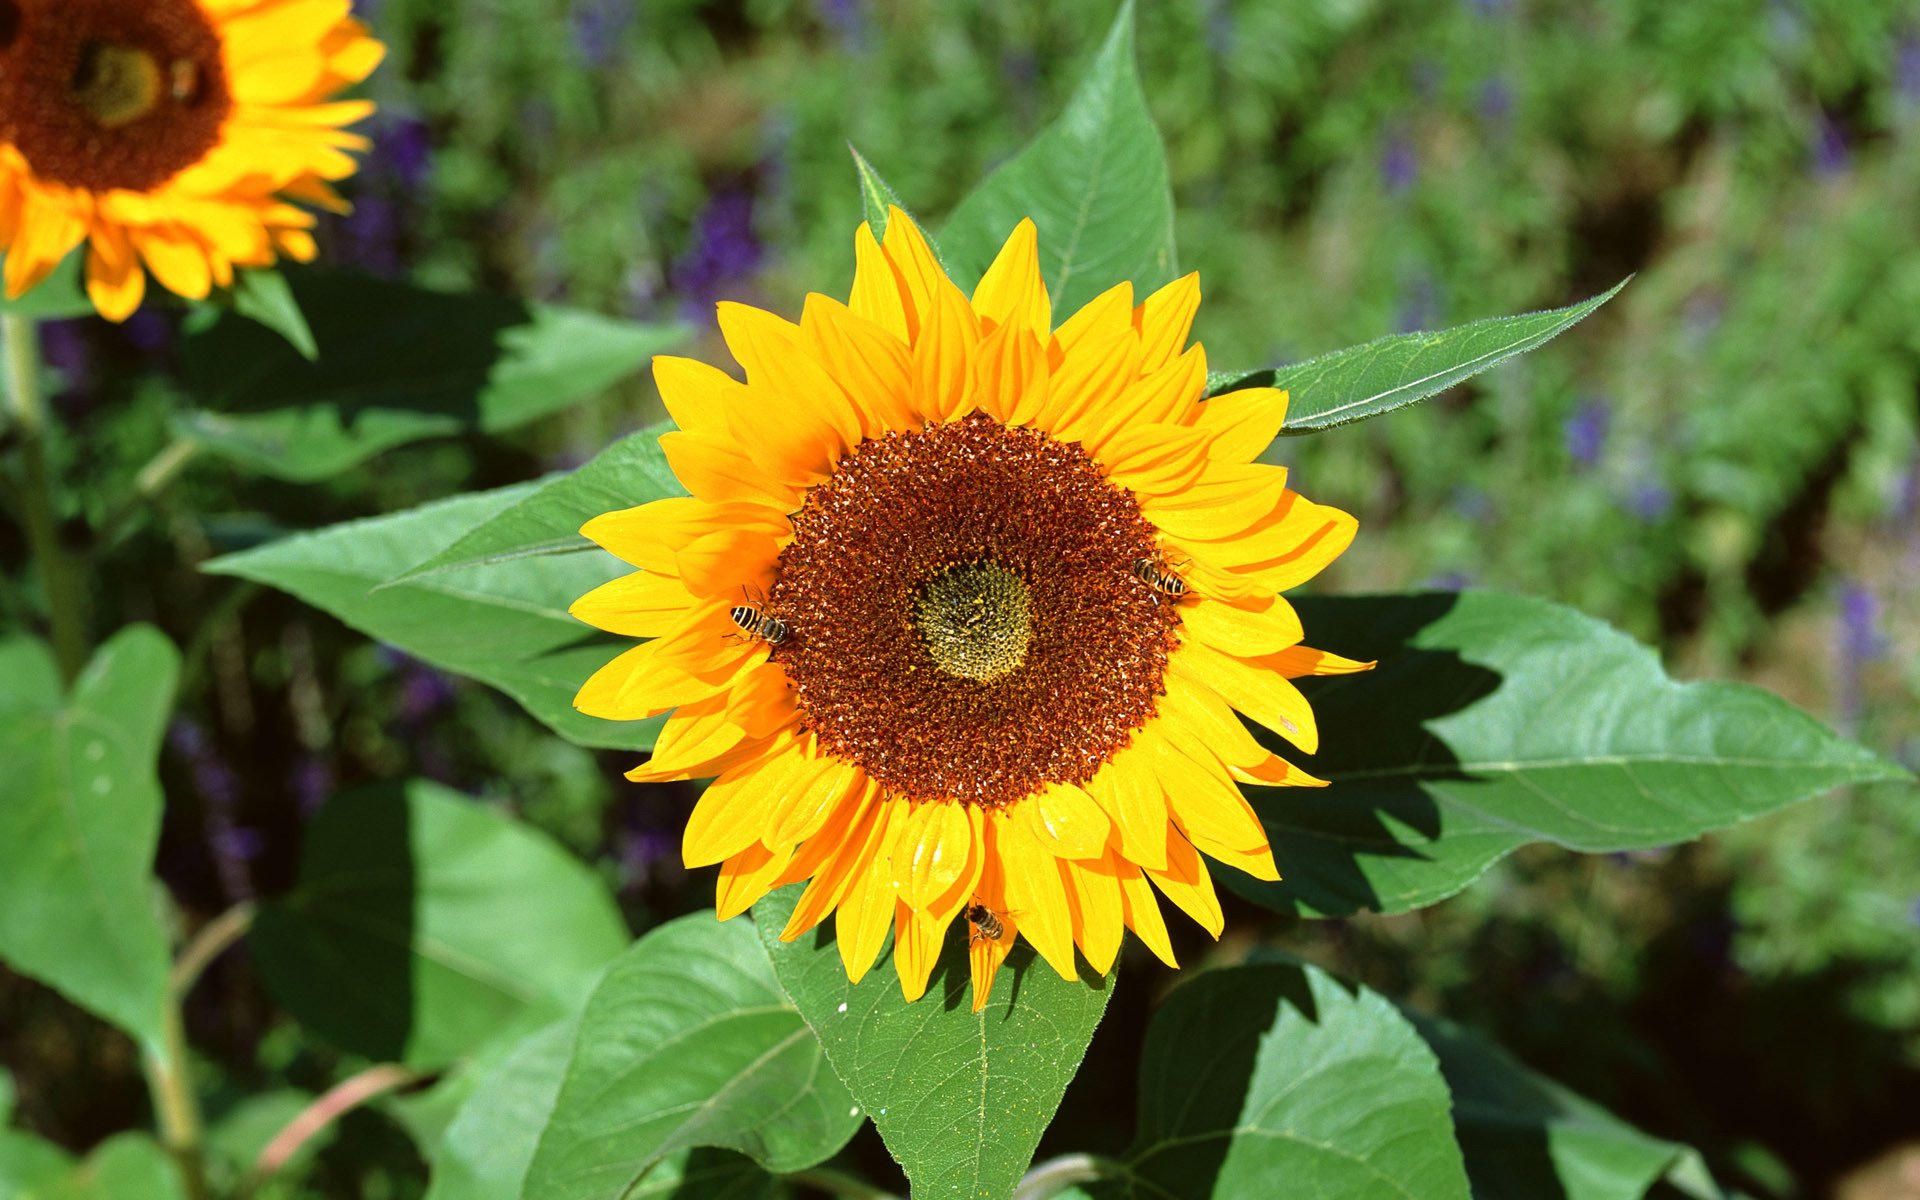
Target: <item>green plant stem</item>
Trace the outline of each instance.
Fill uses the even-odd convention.
[[[134,520],[199,453],[199,444],[183,439],[175,439],[148,461],[136,475],[131,492],[114,509],[100,525],[97,540],[99,549],[112,550],[133,528]]]
[[[187,1200],[212,1200],[205,1172],[203,1122],[190,1079],[186,1041],[177,996],[170,996],[163,1022],[163,1057],[147,1056],[144,1066],[163,1145],[178,1165]]]
[[[207,967],[249,931],[257,911],[251,902],[243,902],[233,906],[203,926],[176,959],[170,974],[170,988],[175,1002],[183,1000]]]
[[[1060,1156],[1033,1167],[1023,1177],[1013,1192],[1013,1200],[1047,1200],[1075,1184],[1125,1176],[1129,1173],[1124,1164],[1098,1155],[1077,1153]]]
[[[421,1076],[404,1066],[388,1063],[367,1068],[329,1089],[297,1114],[262,1149],[247,1181],[240,1189],[240,1197],[250,1196],[261,1183],[278,1171],[309,1141],[351,1111],[380,1096],[416,1082]]]
[[[810,1169],[783,1174],[781,1180],[814,1188],[848,1200],[900,1200],[897,1196],[846,1173],[829,1167],[816,1167]]]
[[[8,398],[18,436],[25,477],[21,499],[29,545],[40,572],[47,603],[53,649],[64,678],[70,683],[85,665],[88,652],[83,607],[85,598],[73,560],[60,542],[56,523],[52,476],[48,466],[46,448],[47,415],[39,384],[40,367],[36,326],[30,318],[15,314],[0,315],[0,336],[4,336]]]

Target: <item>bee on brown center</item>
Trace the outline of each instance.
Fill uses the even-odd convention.
[[[748,639],[757,639],[774,646],[782,645],[789,636],[788,626],[783,620],[766,612],[757,604],[743,603],[731,607],[729,617]]]
[[[1169,566],[1162,555],[1137,559],[1133,565],[1133,573],[1157,593],[1177,601],[1188,592],[1187,582]]]
[[[964,915],[970,924],[970,943],[975,944],[982,942],[997,942],[1004,936],[1004,928],[999,914],[978,903],[968,905]]]

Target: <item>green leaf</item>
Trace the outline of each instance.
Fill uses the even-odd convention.
[[[876,240],[884,238],[890,206],[911,212],[908,207],[858,150],[849,143],[848,148],[854,161],[861,194],[863,218],[870,227]]]
[[[782,985],[823,1044],[829,1061],[870,1116],[919,1196],[1005,1197],[1026,1169],[1089,1045],[1112,991],[1112,978],[1095,976],[1082,962],[1080,980],[1064,981],[1021,942],[1007,958],[986,1010],[973,1014],[964,922],[952,932],[933,971],[927,994],[912,1004],[905,1002],[888,955],[857,985],[850,984],[827,922],[790,943],[778,940],[804,886],[794,885],[770,894],[754,908],[754,921]]]
[[[310,362],[281,335],[235,313],[226,313],[185,340],[184,357],[191,391],[206,408],[177,419],[175,432],[250,469],[300,483],[326,478],[399,444],[471,430],[498,434],[595,396],[685,335],[680,327],[637,324],[590,313],[488,296],[448,294],[344,273],[304,271],[290,277],[293,303],[306,315],[320,357]]]
[[[1056,315],[1070,314],[1110,286],[1131,279],[1138,294],[1171,280],[1176,270],[1172,199],[1164,149],[1146,105],[1135,62],[1132,0],[1122,6],[1104,44],[1061,117],[963,200],[941,233],[941,245],[956,282],[969,291],[1020,220],[1031,216],[1038,228],[1040,261]]]
[[[1629,1200],[1639,1197],[1689,1153],[1686,1147],[1647,1136],[1595,1105],[1526,1068],[1497,1047],[1462,1028],[1442,1019],[1407,1013],[1436,1056],[1451,1092],[1455,1126],[1476,1200],[1530,1200],[1547,1195],[1572,1200]]]
[[[1139,1130],[1122,1178],[1093,1187],[1095,1196],[1236,1198],[1271,1195],[1281,1179],[1289,1196],[1393,1196],[1408,1200],[1467,1200],[1469,1186],[1449,1118],[1449,1095],[1433,1054],[1389,1000],[1310,966],[1274,962],[1206,972],[1179,984],[1155,1015],[1148,1031],[1141,1069]]]
[[[281,271],[268,269],[248,269],[239,272],[230,293],[230,302],[234,311],[278,333],[306,360],[315,361],[319,356],[318,344],[288,280]]]
[[[426,1200],[506,1200],[520,1194],[541,1133],[552,1115],[572,1052],[578,1019],[570,1019],[546,1027],[520,1042],[509,1054],[474,1081],[469,1094],[432,1153],[432,1177]],[[749,1198],[772,1194],[776,1181],[747,1158],[729,1151],[703,1147],[678,1152],[663,1158],[623,1200],[678,1195],[683,1200],[712,1197]]]
[[[0,1200],[19,1200],[31,1193],[53,1183],[69,1172],[72,1166],[71,1156],[54,1144],[24,1131],[0,1127]]]
[[[14,640],[0,656],[0,693],[0,759],[9,777],[6,801],[0,804],[0,957],[126,1031],[155,1052],[161,1045],[169,942],[160,918],[152,869],[163,804],[155,765],[178,673],[178,654],[164,636],[149,626],[130,626],[102,645],[64,702],[59,700],[44,647]]]
[[[1439,332],[1419,332],[1390,336],[1284,367],[1209,375],[1209,395],[1252,387],[1274,387],[1291,393],[1283,434],[1311,433],[1377,416],[1431,396],[1547,342],[1575,324],[1615,296],[1630,280],[1623,280],[1603,294],[1564,308],[1515,316],[1487,318]]]
[[[185,1200],[185,1190],[172,1159],[149,1135],[123,1132],[100,1145],[84,1161],[70,1169],[65,1176],[42,1184],[31,1193],[32,1200]]]
[[[637,432],[613,444],[578,470],[554,477],[459,538],[452,545],[382,586],[393,586],[452,571],[556,555],[600,551],[578,531],[589,519],[604,513],[636,506],[659,498],[686,494],[672,473],[659,446],[659,437],[673,427],[663,424]]]
[[[1671,682],[1653,652],[1603,623],[1547,601],[1492,592],[1303,599],[1298,605],[1310,644],[1354,657],[1380,660],[1375,671],[1304,682],[1322,734],[1321,752],[1303,764],[1331,787],[1254,792],[1283,880],[1269,885],[1228,871],[1224,881],[1242,895],[1279,911],[1340,916],[1362,908],[1392,913],[1436,902],[1462,889],[1505,853],[1539,840],[1586,852],[1627,850],[1682,841],[1843,785],[1909,777],[1904,770],[1839,737],[1777,697],[1745,684]]]
[[[600,878],[535,829],[438,785],[418,781],[368,788],[334,798],[308,829],[298,884],[291,893],[263,905],[248,939],[259,971],[276,1000],[302,1023],[348,1052],[419,1066],[442,1066],[500,1035],[563,1015],[585,994],[597,972],[627,944],[627,930]]]
[[[613,722],[587,716],[573,709],[572,698],[590,674],[633,643],[594,631],[566,613],[571,603],[587,591],[630,569],[598,550],[532,562],[506,562],[445,571],[404,584],[382,586],[540,491],[541,485],[530,483],[441,501],[398,514],[342,524],[205,563],[205,571],[238,576],[287,591],[363,632],[438,667],[475,678],[508,694],[557,733],[581,745],[630,750],[649,749],[661,721]]]
[[[614,1200],[627,1196],[669,1155],[700,1145],[742,1151],[772,1171],[791,1171],[820,1162],[842,1147],[860,1125],[860,1110],[824,1060],[820,1044],[788,1001],[751,929],[743,921],[718,922],[710,912],[683,917],[649,933],[609,968],[583,1013],[551,1117],[542,1134],[521,1195],[527,1200]]]
[[[47,278],[23,295],[15,299],[7,299],[0,291],[0,313],[43,319],[63,319],[93,315],[96,310],[85,290],[84,263],[86,253],[84,249],[78,249],[68,255]],[[0,267],[4,266],[5,256],[0,254]]]

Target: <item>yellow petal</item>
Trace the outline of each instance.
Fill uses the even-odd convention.
[[[917,911],[901,901],[896,905],[894,958],[896,970],[905,1000],[910,1003],[919,1000],[926,990],[930,974],[937,961],[946,930],[952,919],[952,913],[942,918],[931,912]]]
[[[863,222],[856,232],[855,243],[856,271],[848,306],[852,311],[906,343],[917,330],[917,316],[911,319],[904,298],[904,285],[897,270],[874,237],[869,225]]]
[[[1170,967],[1178,967],[1157,899],[1143,874],[1138,868],[1121,863],[1119,874],[1124,919],[1127,925],[1158,958]]]
[[[1162,794],[1155,779],[1130,747],[1122,751],[1089,781],[1088,792],[1102,805],[1118,833],[1121,852],[1128,860],[1157,868],[1165,866],[1165,839],[1169,820]]]
[[[816,293],[807,296],[800,326],[814,356],[856,404],[862,418],[863,435],[873,437],[916,427],[917,417],[913,402],[913,366],[906,342],[830,298]]]
[[[930,246],[911,217],[897,206],[890,206],[882,247],[900,283],[910,341],[917,347],[925,332],[936,296],[944,289],[956,291],[946,276]]]
[[[1270,659],[1282,673],[1290,678],[1309,676],[1344,675],[1373,669],[1378,663],[1371,661],[1359,661],[1297,644],[1273,655]]]
[[[1023,822],[996,818],[992,823],[997,835],[996,845],[1004,867],[1009,911],[1020,921],[1020,930],[1064,980],[1076,979],[1071,918],[1058,861],[1034,840]]]
[[[1217,434],[1211,445],[1209,454],[1217,460],[1236,463],[1250,463],[1270,446],[1284,425],[1289,397],[1287,391],[1268,388],[1250,388],[1211,397],[1200,406],[1197,424]]]
[[[697,360],[663,355],[654,357],[652,364],[655,381],[665,407],[679,429],[719,441],[727,441],[738,437],[738,422],[746,401],[746,387],[718,368]]]
[[[1005,424],[1030,424],[1046,406],[1049,377],[1039,339],[1024,326],[1008,325],[994,330],[982,339],[972,360],[972,402],[989,416]]]
[[[1203,860],[1197,850],[1176,831],[1169,829],[1168,868],[1164,871],[1147,870],[1146,874],[1164,895],[1217,939],[1224,928],[1224,919],[1218,898]]]
[[[730,301],[717,304],[718,324],[729,348],[747,373],[749,388],[763,397],[779,397],[779,403],[754,403],[751,419],[758,434],[755,445],[780,448],[784,460],[809,468],[817,462],[822,475],[862,438],[862,421],[846,393],[814,357],[800,328],[764,310]]]
[[[1143,511],[1158,528],[1173,536],[1204,541],[1222,539],[1246,531],[1267,518],[1285,499],[1288,474],[1284,468],[1257,465],[1220,463],[1211,461],[1193,482],[1179,492],[1141,498]]]
[[[716,906],[718,919],[725,920],[744,912],[771,890],[775,881],[792,857],[794,849],[790,846],[776,852],[757,842],[724,861],[721,867],[716,892]]]
[[[820,750],[816,740],[809,736],[804,740],[806,765],[789,783],[783,800],[774,807],[760,833],[761,840],[770,846],[790,845],[812,837],[825,825],[849,790],[858,784],[858,768]]]
[[[92,233],[86,272],[88,297],[103,317],[111,321],[123,321],[137,309],[144,295],[145,277],[124,229],[111,225],[96,225]]]
[[[1135,311],[1134,319],[1146,350],[1145,362],[1149,371],[1174,359],[1184,349],[1201,297],[1198,272],[1194,272],[1161,287],[1147,297]]]
[[[789,782],[807,764],[794,739],[783,739],[769,743],[767,750],[757,758],[727,771],[708,787],[695,806],[683,834],[682,857],[684,866],[695,868],[719,863],[760,841],[760,834],[776,805],[784,798]]]
[[[1103,856],[1112,825],[1106,814],[1085,790],[1072,784],[1056,782],[1046,785],[1041,792],[1017,802],[1013,807],[1016,817],[1024,819],[1036,843],[1057,857],[1065,859],[1091,859]]]
[[[1111,969],[1122,941],[1123,925],[1123,905],[1115,861],[1108,857],[1092,861],[1063,863],[1080,946],[1088,962],[1097,973],[1104,975]]]
[[[884,877],[892,838],[898,832],[893,817],[897,808],[875,795],[875,789],[868,785],[865,799],[855,798],[861,806],[850,826],[850,832],[837,844],[815,846],[833,826],[832,819],[814,839],[809,839],[795,862],[814,859],[820,851],[825,850],[824,865],[811,878],[780,937],[788,942],[811,928],[843,902],[872,866]]]
[[[686,611],[695,605],[694,598],[678,580],[669,575],[653,572],[634,572],[604,584],[576,600],[567,611],[576,618],[599,629],[628,636],[657,637],[669,632]]]
[[[1031,218],[1022,218],[976,287],[972,300],[974,309],[981,317],[1001,326],[1012,325],[1031,331],[1037,339],[1045,339],[1051,331],[1051,306],[1039,266],[1037,230]]]
[[[1189,641],[1176,654],[1180,666],[1218,693],[1235,709],[1311,754],[1318,750],[1318,733],[1311,707],[1298,689],[1272,666],[1260,659],[1244,659],[1216,651],[1202,642]]]
[[[893,852],[890,869],[901,884],[901,899],[910,907],[923,910],[951,889],[964,873],[973,853],[974,825],[968,818],[969,806],[955,801],[932,801],[913,804]]]
[[[1276,596],[1261,600],[1215,600],[1202,595],[1182,604],[1180,609],[1183,628],[1193,637],[1224,653],[1245,657],[1274,653],[1299,643],[1305,632],[1290,602]]]
[[[969,923],[969,961],[973,995],[972,1012],[980,1012],[987,1004],[997,972],[1017,938],[1017,921],[1007,913],[1004,883],[1004,870],[997,852],[983,853],[983,867],[973,901],[988,910],[999,920],[1000,937],[988,938],[980,928]]]
[[[837,946],[850,981],[857,984],[874,963],[897,909],[897,887],[887,874],[883,860],[876,860],[856,877],[835,913]]]

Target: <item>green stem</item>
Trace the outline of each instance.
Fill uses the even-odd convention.
[[[1122,1178],[1129,1173],[1125,1165],[1114,1160],[1091,1154],[1078,1153],[1063,1155],[1033,1167],[1024,1175],[1014,1190],[1013,1200],[1047,1200],[1075,1184],[1092,1182],[1105,1178]]]
[[[30,318],[15,314],[0,315],[0,335],[4,335],[8,396],[20,444],[25,477],[22,501],[29,544],[40,573],[48,607],[53,649],[64,678],[70,683],[84,666],[87,656],[83,591],[73,561],[59,539],[55,514],[53,483],[46,456],[47,415],[39,384],[40,367],[36,326]]]
[[[210,921],[197,932],[175,961],[170,974],[170,986],[175,1000],[183,1000],[207,967],[250,930],[255,916],[255,906],[250,902],[240,902]]]
[[[134,521],[194,458],[200,449],[197,443],[177,438],[159,451],[136,475],[130,494],[123,499],[100,525],[96,539],[99,549],[112,550],[134,527]]]
[[[422,1076],[398,1064],[385,1063],[368,1068],[331,1088],[307,1106],[276,1134],[258,1156],[250,1175],[239,1191],[242,1198],[250,1197],[262,1183],[284,1167],[303,1146],[353,1110],[381,1096],[419,1081]]]
[[[824,1166],[783,1174],[780,1178],[785,1182],[807,1186],[847,1200],[900,1200],[895,1195],[839,1170]]]
[[[178,995],[170,995],[163,1021],[163,1057],[148,1056],[145,1062],[147,1080],[161,1134],[161,1141],[179,1168],[187,1200],[212,1200],[206,1176],[202,1118],[189,1076],[187,1047],[181,1016]]]

